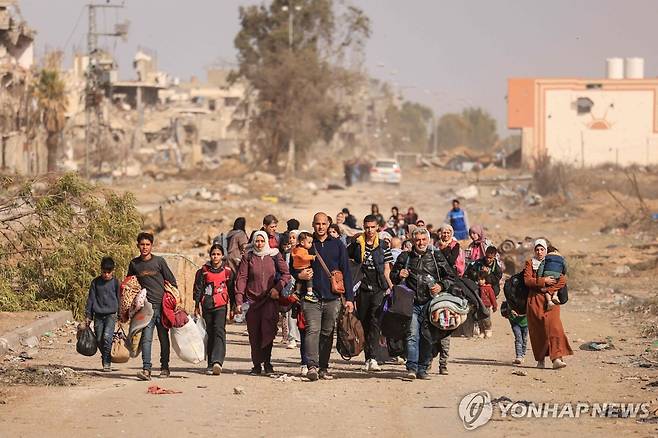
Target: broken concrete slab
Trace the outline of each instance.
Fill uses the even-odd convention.
[[[457,197],[463,199],[468,200],[477,198],[479,195],[479,191],[476,185],[471,185],[466,187],[465,187],[456,191],[455,193]]]
[[[71,311],[59,311],[48,315],[33,322],[27,325],[4,334],[0,334],[0,357],[5,355],[10,350],[19,351],[23,351],[22,342],[26,342],[29,338],[34,337],[38,338],[42,336],[47,332],[51,331],[63,325],[68,321],[72,321],[73,317]]]

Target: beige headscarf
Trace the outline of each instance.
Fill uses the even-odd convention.
[[[253,238],[252,236],[251,246],[249,250],[251,252],[255,255],[262,257],[269,256],[276,256],[279,252],[278,248],[270,248],[269,243],[269,238],[266,232],[261,230],[254,233]],[[261,251],[257,251],[255,245],[255,241],[258,236],[263,237],[265,241],[265,245]]]

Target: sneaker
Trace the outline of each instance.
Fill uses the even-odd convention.
[[[408,370],[406,374],[405,373],[405,378],[412,380],[415,380],[417,376],[417,374],[416,372],[412,370]]]
[[[289,341],[286,347],[288,349],[296,349],[297,347],[297,342],[293,339]]]
[[[484,337],[487,338],[491,338],[492,336],[492,330],[485,330],[485,332]]]
[[[521,357],[517,357],[513,360],[513,364],[517,364],[518,365],[522,364],[523,360],[523,358]]]
[[[537,362],[536,368],[544,369],[545,367],[545,361],[543,360]]]
[[[381,368],[376,359],[371,359],[370,362],[370,371],[376,371],[374,372],[381,371]]]
[[[167,368],[162,368],[160,374],[159,373],[159,378],[166,378],[170,377],[170,370]]]
[[[442,375],[447,375],[449,374],[447,368],[447,366],[440,366],[439,369],[439,374]]]
[[[104,366],[103,364],[103,368],[102,371],[105,372],[111,372],[111,365],[109,364],[105,364]]]
[[[145,381],[150,381],[151,379],[151,370],[146,370],[144,369],[137,373],[138,380],[139,379]]]
[[[302,377],[306,377],[308,373],[308,366],[306,365],[302,365],[301,368],[300,373]]]
[[[568,365],[560,358],[556,358],[558,359],[553,360],[553,369],[560,369],[565,367]]]
[[[370,371],[371,364],[371,360],[370,359],[367,359],[365,360],[364,371],[368,372],[369,371]]]
[[[307,378],[311,381],[317,381],[319,376],[318,377],[318,372],[317,368],[313,367],[311,367],[310,369],[309,367],[307,374]]]
[[[206,369],[205,372],[206,375],[213,375],[213,369],[214,368],[210,367]]]
[[[211,370],[213,375],[220,375],[222,371],[222,366],[218,363],[214,363]]]
[[[398,355],[395,359],[396,363],[402,365],[403,365],[407,362],[406,361],[403,357],[399,356]]]
[[[263,374],[267,376],[274,374],[274,370],[272,365],[270,364],[265,364],[264,366],[264,370]]]
[[[334,378],[334,376],[327,370],[322,370],[321,368],[318,375],[320,379],[325,380],[333,380]]]
[[[251,375],[261,375],[262,373],[262,368],[259,366],[253,366],[249,373]]]
[[[423,380],[427,380],[431,379],[430,375],[425,371],[421,371],[416,374],[417,379]]]

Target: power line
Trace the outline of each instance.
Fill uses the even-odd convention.
[[[85,6],[81,7],[80,12],[73,28],[71,32],[67,38],[65,43],[63,47],[63,51],[65,52],[71,40],[77,29],[85,10]]]

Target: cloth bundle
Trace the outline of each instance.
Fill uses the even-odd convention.
[[[469,303],[464,297],[458,297],[448,293],[441,293],[432,298],[428,306],[429,320],[434,326],[442,330],[453,330],[460,326],[467,318],[470,308]]]
[[[127,276],[121,284],[120,289],[119,309],[118,316],[119,322],[125,323],[129,321],[135,313],[137,313],[140,309],[133,308],[133,304],[140,304],[135,302],[135,300],[140,294],[142,290],[136,276]],[[146,292],[144,289],[144,298],[141,303],[142,307],[146,296]]]

